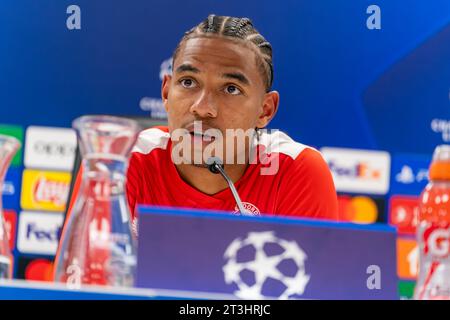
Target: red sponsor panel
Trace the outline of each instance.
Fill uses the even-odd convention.
[[[11,251],[15,248],[15,244],[17,225],[17,215],[15,211],[11,210],[4,210],[5,229],[9,240],[9,245]]]
[[[399,196],[395,195],[390,198],[389,213],[389,224],[393,226],[397,227],[398,233],[403,234],[413,235],[416,233],[417,219],[419,211],[419,201],[418,197],[410,196]]]

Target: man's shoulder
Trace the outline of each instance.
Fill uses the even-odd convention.
[[[133,148],[132,151],[133,154],[138,154],[147,155],[151,153],[156,150],[166,150],[170,139],[170,134],[167,126],[156,126],[151,128],[141,131]]]
[[[307,166],[325,162],[320,152],[313,147],[296,141],[284,132],[277,130],[267,132],[263,132],[260,136],[258,144],[262,145],[268,154],[275,154],[287,160],[285,162],[296,167],[308,165]]]

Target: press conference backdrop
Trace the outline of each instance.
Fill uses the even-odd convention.
[[[3,198],[15,260],[15,277],[49,279],[52,257],[56,248],[70,183],[76,140],[70,127],[73,119],[84,114],[111,114],[150,118],[164,123],[166,117],[160,98],[161,77],[171,70],[170,57],[182,34],[211,13],[249,17],[274,48],[275,88],[281,95],[280,109],[269,127],[281,129],[300,142],[320,148],[332,171],[339,194],[339,208],[344,219],[359,223],[387,222],[398,227],[397,259],[400,293],[409,296],[416,276],[417,249],[414,239],[417,197],[427,181],[427,169],[433,149],[437,144],[450,143],[450,2],[446,0],[360,0],[356,1],[310,0],[276,1],[262,0],[234,1],[214,1],[136,0],[132,2],[113,0],[20,0],[2,0],[0,4],[0,132],[18,137],[23,145],[7,175]]]

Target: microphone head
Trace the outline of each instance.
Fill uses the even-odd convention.
[[[216,174],[220,173],[218,166],[220,166],[223,170],[223,164],[221,159],[217,157],[211,157],[207,159],[206,163],[210,172]]]

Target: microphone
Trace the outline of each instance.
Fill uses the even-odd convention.
[[[239,211],[242,215],[251,215],[244,208],[242,202],[232,181],[225,172],[224,170],[224,166],[220,158],[216,157],[211,157],[207,159],[206,163],[210,172],[214,173],[215,174],[221,174],[228,184],[228,185],[232,192],[234,198],[238,207]]]

